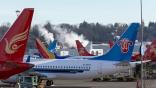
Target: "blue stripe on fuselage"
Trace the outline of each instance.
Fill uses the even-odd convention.
[[[85,71],[89,71],[91,69],[49,69],[43,68],[45,69],[41,68],[33,68],[34,71],[42,72],[45,73],[43,72],[48,73],[83,73]]]

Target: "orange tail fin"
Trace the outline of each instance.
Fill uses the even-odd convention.
[[[40,40],[41,39],[36,38],[36,47],[40,53],[43,57],[43,58],[50,59],[55,59],[55,55],[49,52]]]
[[[80,42],[79,40],[76,40],[77,49],[80,56],[95,56],[89,53],[88,52],[85,48]]]
[[[14,23],[11,27],[6,33],[3,37],[0,42],[1,49],[0,50],[0,59],[2,60],[13,61],[17,62],[21,62],[23,61],[23,57],[25,52],[27,40],[28,40],[29,30],[30,28],[33,15],[34,9],[30,8],[27,8],[22,11],[22,12],[18,17]]]

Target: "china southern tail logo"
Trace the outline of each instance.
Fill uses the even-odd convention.
[[[133,45],[133,42],[129,40],[124,38],[125,39],[120,40],[118,44],[120,47],[121,45],[121,52],[123,53],[127,53],[129,51],[129,47]]]

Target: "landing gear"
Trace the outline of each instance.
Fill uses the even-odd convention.
[[[53,80],[47,80],[46,85],[49,86],[53,85],[54,84]]]

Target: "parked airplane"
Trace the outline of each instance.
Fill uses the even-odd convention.
[[[64,59],[68,57],[72,57],[70,55],[62,56],[57,55],[56,52],[56,48],[57,40],[55,40],[49,44],[48,49],[52,54],[54,54],[56,59]]]
[[[36,46],[39,52],[43,57],[43,58],[48,59],[64,59],[71,56],[66,55],[68,56],[58,56],[55,52],[56,44],[56,40],[55,40],[49,45],[48,49],[45,47],[39,38],[36,38]]]
[[[79,40],[76,40],[76,44],[78,52],[80,56],[96,56],[94,55],[89,53],[86,49],[81,43]]]
[[[43,58],[48,59],[55,59],[55,55],[48,50],[45,46],[44,44],[43,46],[43,44],[38,37],[37,39],[36,37],[36,47],[40,53]],[[52,47],[53,43],[50,47],[52,50]]]
[[[76,44],[78,52],[80,56],[96,56],[94,55],[89,53],[79,40],[76,40]],[[112,47],[114,44],[114,42],[110,40],[109,39],[109,43],[108,43],[110,48],[112,48]]]
[[[36,38],[36,45],[38,50],[43,57],[43,58],[48,59],[63,59],[71,56],[59,56],[55,53],[56,41],[55,39],[54,42],[53,42],[49,45],[48,49],[45,47],[39,38]]]
[[[114,42],[110,40],[109,41],[109,46],[111,49],[114,44]]]
[[[55,52],[57,43],[57,40],[54,40],[52,43],[51,41],[48,47],[48,50],[51,52]]]
[[[1,49],[0,50],[0,79],[3,80],[7,79],[8,78],[13,75],[20,73],[29,69],[33,67],[33,65],[31,64],[23,63],[23,57],[25,52],[26,44],[28,39],[29,31],[33,15],[34,10],[31,8],[26,8],[28,9],[24,9],[20,15],[19,15],[17,19],[11,27],[2,38],[0,42]]]
[[[144,54],[143,59],[146,60],[151,60],[152,62],[156,62],[156,37],[149,46],[148,44],[147,47],[147,48]]]
[[[122,36],[115,44],[105,55],[99,56],[77,56],[69,57],[65,59],[52,59],[54,60],[47,59],[43,59],[39,61],[34,62],[30,62],[30,63],[35,65],[33,68],[33,70],[38,72],[43,75],[47,76],[48,79],[78,79],[93,78],[100,77],[107,74],[111,74],[116,72],[117,71],[124,70],[126,69],[122,69],[116,68],[116,66],[123,62],[129,62],[131,58],[132,53],[134,46],[137,33],[138,30],[140,26],[139,23],[132,23],[124,33]],[[134,66],[134,63],[132,62],[128,63],[132,66]],[[49,82],[48,80],[47,82]]]

